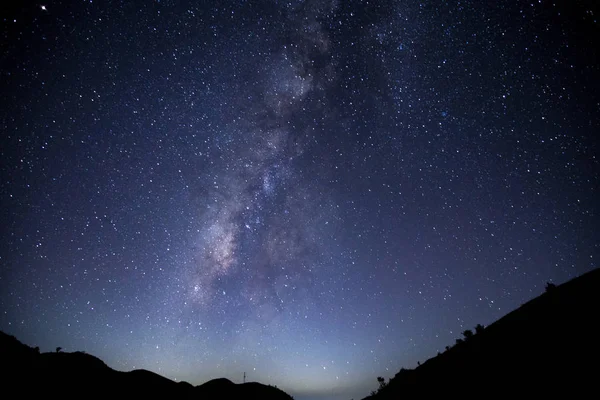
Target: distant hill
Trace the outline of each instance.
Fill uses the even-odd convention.
[[[471,396],[487,396],[508,393],[520,397],[525,393],[534,393],[536,398],[542,395],[567,395],[577,398],[588,392],[597,392],[597,382],[600,370],[598,365],[600,352],[600,268],[558,286],[548,285],[545,293],[521,306],[487,327],[478,326],[477,332],[466,332],[465,337],[443,353],[426,361],[415,369],[403,369],[373,395],[365,398],[371,400],[410,398],[437,393]]]
[[[23,344],[14,337],[0,331],[0,398],[12,398],[16,393],[20,399],[38,395],[61,398],[79,397],[132,396],[139,399],[143,396],[201,400],[221,399],[245,399],[292,400],[291,396],[275,387],[254,382],[241,384],[236,384],[226,379],[216,379],[195,387],[187,382],[178,383],[152,372],[144,370],[136,370],[125,372],[113,370],[98,358],[83,352],[64,352],[40,353],[39,349],[35,349]]]

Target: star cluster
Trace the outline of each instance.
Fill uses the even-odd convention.
[[[278,1],[194,2],[159,0],[118,2],[78,1],[12,5],[3,12],[0,47],[1,139],[0,329],[48,352],[58,346],[96,354],[116,370],[143,368],[196,385],[221,376],[239,383],[245,371],[249,379],[279,386],[298,399],[361,398],[377,387],[376,376],[392,377],[401,367],[413,367],[455,341],[462,330],[490,323],[543,291],[546,282],[562,282],[597,267],[599,218],[596,194],[599,186],[600,78],[597,9],[589,2],[510,2]]]

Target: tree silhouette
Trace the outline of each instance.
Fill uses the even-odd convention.
[[[57,347],[56,350],[57,353],[61,352],[62,348],[63,347]]]
[[[473,331],[468,329],[463,332],[462,333],[466,340],[470,339],[473,335]]]
[[[40,352],[40,348],[36,346],[34,349],[34,350],[38,355]]]
[[[484,325],[480,324],[477,324],[475,328],[475,332],[476,334],[480,334],[485,329]]]
[[[457,340],[456,338],[456,343],[457,345],[463,343],[464,341],[463,339],[459,338]]]
[[[376,378],[379,384],[379,390],[383,389],[386,385],[385,378],[384,378],[380,376]]]
[[[448,351],[450,350],[450,346],[445,346],[445,350]]]
[[[548,282],[547,282],[545,287],[545,291],[548,292],[549,292],[556,288],[556,285],[554,283]]]

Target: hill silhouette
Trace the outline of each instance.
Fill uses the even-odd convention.
[[[176,382],[155,373],[145,370],[135,370],[127,372],[113,370],[98,358],[84,352],[62,352],[59,347],[56,352],[40,353],[38,349],[27,346],[14,337],[0,331],[0,374],[3,384],[0,390],[0,397],[12,398],[16,393],[25,398],[35,395],[69,397],[95,397],[114,396],[121,397],[127,395],[138,397],[143,396],[206,400],[227,398],[242,399],[291,400],[291,396],[276,387],[253,382],[241,384],[236,384],[223,378],[210,381],[198,386],[194,386],[186,382]]]
[[[511,393],[518,396],[527,393],[535,393],[536,397],[543,395],[567,394],[571,397],[596,392],[598,372],[600,329],[598,322],[600,314],[600,268],[558,286],[547,284],[545,293],[521,306],[487,327],[478,325],[474,334],[471,330],[463,332],[464,337],[444,352],[412,369],[402,369],[387,383],[379,377],[380,390],[364,399],[375,400],[406,398],[437,393],[464,395]],[[470,393],[470,388],[481,388],[476,392]]]
[[[596,389],[595,381],[598,373],[600,327],[597,323],[600,309],[600,268],[558,286],[548,283],[545,293],[521,306],[487,327],[479,325],[473,330],[466,330],[456,344],[413,369],[401,369],[387,384],[383,378],[378,378],[380,390],[365,399],[374,400],[420,397],[436,393],[469,395],[472,388],[481,388],[485,394],[511,393],[516,394],[533,393],[537,396],[559,393],[579,397]],[[0,390],[0,396],[19,392],[19,397],[42,394],[46,396],[78,397],[91,395],[95,397],[127,395],[209,400],[222,398],[245,399],[288,400],[293,398],[275,387],[258,383],[236,384],[227,379],[215,379],[196,387],[186,382],[175,382],[153,372],[142,370],[124,372],[113,370],[97,357],[83,352],[57,352],[40,353],[39,349],[30,347],[4,332],[0,332],[0,374],[3,384]]]

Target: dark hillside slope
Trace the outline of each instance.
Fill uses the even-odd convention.
[[[467,394],[466,389],[478,387],[489,391],[533,391],[538,394],[564,392],[583,393],[588,389],[597,391],[600,331],[600,270],[597,269],[556,287],[550,285],[545,293],[521,306],[481,331],[434,358],[428,360],[414,370],[402,370],[371,399],[383,399],[405,397],[436,392]]]
[[[223,398],[230,399],[283,399],[284,394],[277,388],[273,386],[268,386],[255,382],[250,382],[242,384],[236,384],[224,378],[212,380],[202,385],[195,387],[194,392],[196,398],[203,399]],[[290,396],[287,400],[291,400]]]
[[[98,358],[83,352],[64,352],[40,353],[39,349],[35,349],[21,343],[14,337],[0,331],[0,377],[2,384],[0,391],[0,398],[27,398],[42,395],[51,398],[101,398],[112,397],[157,398],[206,400],[219,399],[246,399],[291,400],[291,396],[272,386],[255,383],[236,384],[226,379],[216,379],[195,387],[185,382],[178,383],[147,370],[136,370],[125,372],[113,370]]]

